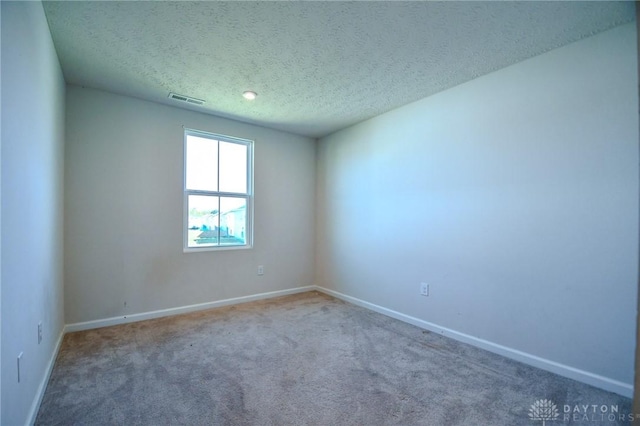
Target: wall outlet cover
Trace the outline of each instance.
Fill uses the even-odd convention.
[[[420,286],[420,291],[421,295],[425,296],[429,296],[429,285],[426,283],[421,283]]]

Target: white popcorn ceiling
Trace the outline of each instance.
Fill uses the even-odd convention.
[[[634,21],[634,2],[153,2],[45,2],[44,7],[66,82],[97,88],[314,137],[321,136],[523,60],[624,23]],[[169,91],[205,100],[204,107],[190,106],[167,98]],[[246,90],[258,92],[258,98],[250,103],[240,95]]]

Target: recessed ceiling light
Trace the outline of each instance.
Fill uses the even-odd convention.
[[[244,92],[243,93],[243,97],[248,100],[253,100],[257,97],[257,93],[256,93],[252,91],[246,91]]]

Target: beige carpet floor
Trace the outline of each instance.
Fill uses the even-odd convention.
[[[311,292],[154,320],[67,334],[64,339],[36,420],[37,425],[479,425],[542,425],[576,424],[603,425],[623,424],[631,409],[631,400],[472,347],[316,292]],[[599,405],[596,415],[567,418],[563,407],[582,404]],[[531,406],[544,398],[556,405],[545,411]],[[601,407],[619,410],[614,420],[600,414]]]

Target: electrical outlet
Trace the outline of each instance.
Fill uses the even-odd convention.
[[[264,267],[263,265],[259,265],[257,268],[257,274],[260,275],[264,275]]]
[[[420,284],[420,294],[423,296],[429,296],[429,286],[428,284],[423,282],[423,283]]]
[[[40,344],[42,340],[42,324],[41,320],[38,324],[38,344]]]

